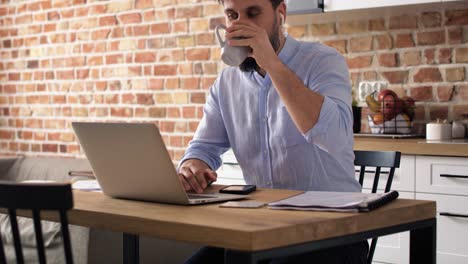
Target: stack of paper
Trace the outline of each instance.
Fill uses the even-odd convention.
[[[394,191],[386,193],[376,194],[372,193],[340,192],[307,191],[299,195],[268,204],[269,209],[280,209],[303,210],[326,211],[354,212],[365,211],[370,211],[390,202],[398,197],[398,192]]]

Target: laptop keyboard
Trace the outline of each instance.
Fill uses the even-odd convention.
[[[188,198],[191,199],[199,199],[214,198],[215,198],[219,196],[211,195],[202,195],[188,194]]]

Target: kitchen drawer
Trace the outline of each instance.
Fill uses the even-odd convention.
[[[416,156],[416,192],[435,193],[441,194],[462,195],[468,195],[468,158],[450,157]]]
[[[397,168],[395,171],[393,180],[391,190],[414,192],[415,188],[415,155],[402,155],[400,162],[400,168]],[[367,167],[365,171],[373,171],[371,172],[365,173],[364,184],[363,188],[371,190],[375,171],[375,167]],[[379,190],[384,190],[388,177],[388,173],[389,169],[385,168],[382,169],[383,175],[381,172],[379,183]],[[360,167],[355,166],[356,171],[360,171]],[[356,172],[356,178],[359,179],[359,172]]]
[[[437,263],[464,264],[468,263],[468,245],[467,241],[468,233],[468,197],[464,196],[425,194],[416,193],[416,199],[436,201],[437,205]],[[445,216],[444,213],[447,213],[460,216]]]

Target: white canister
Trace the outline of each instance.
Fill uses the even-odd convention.
[[[452,126],[452,138],[455,139],[460,138],[464,138],[465,134],[465,127],[462,121],[453,121]]]
[[[452,125],[448,123],[430,122],[432,123],[427,123],[426,128],[426,139],[429,140],[450,140],[452,137]]]

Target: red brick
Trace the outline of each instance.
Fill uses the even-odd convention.
[[[214,36],[212,33],[200,33],[195,36],[195,39],[196,45],[214,45],[216,44]]]
[[[454,105],[453,108],[453,118],[456,119],[466,119],[466,115],[468,115],[468,105],[466,104],[462,105]]]
[[[447,10],[445,14],[446,16],[446,25],[468,25],[468,9],[464,9],[466,10]]]
[[[426,64],[435,64],[435,49],[427,49],[425,50],[424,51],[424,55],[426,62]]]
[[[378,19],[373,19],[369,20],[369,25],[368,27],[370,31],[384,31],[386,29],[385,26],[385,20],[382,18],[376,18]]]
[[[168,75],[176,75],[177,73],[177,66],[175,65],[157,65],[156,67],[155,65],[153,70],[155,75],[161,76]]]
[[[153,7],[153,0],[136,0],[136,8],[139,9],[149,8]]]
[[[439,52],[438,63],[441,64],[448,64],[452,62],[452,49],[450,48],[442,48],[444,49],[440,49]]]
[[[458,63],[467,63],[468,61],[468,48],[457,48],[455,51],[456,55],[455,58],[455,62]]]
[[[421,24],[425,27],[427,28],[432,27],[436,27],[441,26],[441,14],[438,12],[423,12],[421,16]]]
[[[322,24],[314,24],[310,25],[312,35],[315,36],[328,36],[333,35],[336,33],[335,30],[335,23],[326,23]]]
[[[166,34],[170,33],[170,24],[168,23],[159,23],[155,24],[152,24],[151,27],[151,34],[157,35],[162,34]]]
[[[141,105],[150,105],[154,104],[154,102],[152,94],[137,94],[137,103]]]
[[[445,32],[443,29],[442,31],[426,32],[421,32],[417,34],[418,45],[433,45],[444,44],[446,40],[445,39]]]
[[[330,47],[334,48],[339,52],[342,54],[345,54],[347,51],[346,47],[347,43],[347,41],[345,40],[329,40],[331,41],[326,41],[322,43]]]
[[[461,100],[468,101],[468,85],[457,85],[456,88],[458,94]]]
[[[403,55],[401,57],[401,61],[402,65],[407,66],[412,66],[421,64],[421,52],[417,51],[410,51],[403,53]]]
[[[58,145],[56,144],[42,144],[42,152],[58,152]]]
[[[366,20],[362,20],[358,21],[352,21],[338,22],[337,25],[337,33],[340,34],[350,34],[363,33],[367,32],[368,28],[368,21]]]
[[[5,140],[13,140],[15,137],[15,135],[14,131],[2,130],[0,130],[0,139]]]
[[[358,52],[371,51],[373,48],[373,44],[372,46],[373,41],[373,37],[371,36],[364,36],[366,37],[351,38],[350,43],[350,52]]]
[[[199,89],[200,87],[200,78],[198,77],[190,77],[188,78],[183,78],[181,81],[181,88],[184,89]]]
[[[155,21],[156,19],[154,10],[148,10],[144,12],[143,13],[143,20],[146,21]]]
[[[431,106],[430,109],[430,118],[431,120],[442,119],[447,119],[448,117],[448,106]]]
[[[439,102],[444,102],[451,101],[455,93],[455,87],[452,85],[442,85],[437,87],[437,95]]]
[[[202,15],[202,7],[200,6],[193,6],[191,7],[180,7],[176,8],[175,18],[188,18],[201,17]]]
[[[449,44],[460,44],[462,43],[463,35],[463,29],[461,28],[450,28],[452,29],[448,29],[448,32]]]
[[[373,56],[356,56],[358,57],[347,58],[347,63],[349,68],[351,69],[362,68],[366,68],[371,66]]]
[[[194,49],[188,49],[186,55],[187,53],[187,59],[191,61],[196,60],[208,60],[210,55],[210,49],[208,48],[196,48]]]
[[[399,34],[396,36],[395,47],[397,48],[401,48],[414,47],[415,45],[412,34],[410,33],[406,34]]]
[[[416,29],[417,27],[417,16],[403,15],[402,16],[398,16],[392,17],[390,19],[389,29],[393,30],[394,29]]]
[[[157,118],[161,118],[166,117],[166,108],[160,107],[153,107],[149,109],[149,116],[152,117]]]
[[[393,48],[393,42],[392,38],[389,34],[386,34],[382,35],[378,35],[375,37],[376,43],[376,49],[380,50],[383,49],[387,50]]]
[[[464,81],[465,79],[465,68],[463,67],[458,67],[454,68],[447,68],[446,71],[446,81],[451,82],[455,82]]]
[[[116,20],[115,16],[111,15],[111,16],[100,17],[99,20],[99,26],[103,26],[116,25],[117,23],[117,18]]]
[[[133,29],[133,36],[145,36],[150,35],[150,29],[148,25],[144,25],[142,26],[135,26],[131,29]]]
[[[118,15],[118,17],[119,21],[123,24],[130,24],[137,23],[141,23],[142,19],[141,14],[139,13],[126,13],[128,14],[124,14]]]
[[[182,117],[185,118],[196,118],[196,107],[192,106],[188,107],[182,107]]]
[[[429,82],[441,82],[442,78],[440,70],[437,68],[422,68],[417,71],[417,73],[413,76],[414,82],[420,83]]]
[[[155,52],[140,52],[135,54],[135,62],[140,63],[149,62],[153,62],[156,60],[156,56]]]
[[[132,117],[133,115],[133,109],[129,107],[112,107],[111,110],[111,116],[114,117]]]
[[[382,74],[385,78],[390,84],[402,84],[407,82],[409,73],[407,70],[402,70],[404,71],[394,71],[382,72]]]
[[[100,40],[107,39],[109,37],[111,30],[109,29],[103,29],[99,30],[96,30],[91,32],[91,36],[92,40]]]
[[[432,86],[422,86],[420,87],[415,87],[410,89],[410,96],[416,101],[432,101],[433,96],[432,95]]]
[[[203,91],[203,93],[191,93],[190,96],[190,101],[191,103],[195,103],[204,104],[206,100],[206,95]]]
[[[382,54],[378,55],[378,59],[379,65],[383,66],[384,67],[395,67],[399,66],[398,63],[398,54],[394,53],[391,53],[387,54]]]

